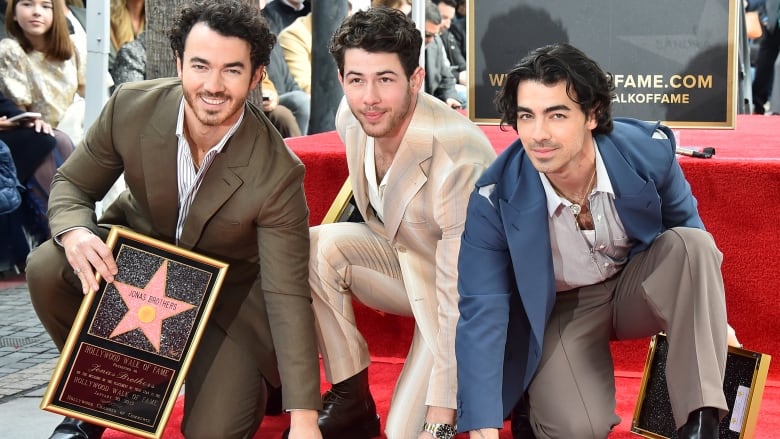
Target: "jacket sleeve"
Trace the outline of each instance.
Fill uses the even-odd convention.
[[[478,188],[472,194],[469,202],[464,234],[462,238],[458,264],[459,278],[458,282],[460,318],[457,325],[455,346],[458,369],[458,431],[467,431],[483,428],[501,428],[503,424],[502,390],[504,357],[509,319],[510,295],[513,290],[514,278],[507,242],[499,212],[483,189]]]
[[[663,159],[657,160],[662,173],[655,178],[657,187],[661,202],[661,211],[664,228],[680,227],[705,228],[698,211],[697,201],[693,195],[689,182],[685,178],[681,167],[676,157],[676,146],[673,134],[668,128],[662,126],[659,131],[664,133],[667,138],[661,140],[655,134],[652,141],[663,143],[658,150],[665,152]]]

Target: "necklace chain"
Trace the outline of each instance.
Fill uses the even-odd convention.
[[[582,207],[589,195],[596,176],[596,170],[594,165],[594,170],[581,198],[578,202],[565,194],[553,185],[553,187],[557,193],[567,199],[571,204],[569,207],[576,220],[579,215],[582,211]]]

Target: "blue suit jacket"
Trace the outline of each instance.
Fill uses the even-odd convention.
[[[459,259],[460,319],[457,326],[456,345],[459,390],[458,401],[458,430],[465,431],[487,427],[500,428],[506,416],[528,386],[539,364],[545,327],[556,298],[546,199],[539,176],[520,143],[516,140],[481,177],[470,199]],[[608,135],[597,135],[596,140],[615,192],[615,205],[629,237],[638,242],[629,255],[645,250],[661,232],[673,227],[703,227],[694,198],[675,156],[674,136],[667,127],[630,119],[616,119],[614,131]],[[665,133],[668,139],[652,139],[657,128]]]

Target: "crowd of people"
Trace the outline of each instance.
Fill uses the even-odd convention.
[[[675,136],[665,125],[612,116],[613,78],[586,54],[566,42],[533,49],[509,71],[495,101],[503,127],[516,131],[517,139],[499,157],[481,129],[462,114],[466,85],[464,0],[427,1],[423,33],[409,17],[409,2],[380,2],[348,14],[328,42],[343,93],[334,122],[344,144],[353,199],[361,220],[311,226],[303,187],[304,165],[284,143],[284,136],[306,134],[311,92],[299,77],[311,61],[311,2],[303,1],[192,0],[178,9],[169,36],[178,77],[146,79],[143,1],[123,1],[119,10],[112,9],[112,95],[77,147],[56,128],[67,108],[83,93],[83,58],[69,28],[64,0],[12,0],[5,9],[8,38],[0,41],[3,75],[0,140],[9,145],[18,179],[0,178],[0,211],[15,202],[5,189],[35,182],[46,185],[47,233],[33,248],[24,266],[33,307],[58,349],[63,349],[85,295],[118,278],[120,268],[104,240],[114,224],[230,264],[220,294],[187,372],[181,432],[188,438],[252,438],[277,398],[290,417],[289,438],[450,439],[459,431],[474,439],[496,439],[509,417],[514,438],[604,438],[619,423],[609,342],[666,333],[670,344],[666,371],[678,438],[718,438],[718,424],[728,411],[722,387],[729,336],[719,249],[698,215],[697,203],[675,157]],[[414,333],[382,430],[369,381],[370,349],[355,320],[354,300],[380,311],[414,318]],[[67,416],[51,435],[57,439],[100,439],[104,426]],[[127,187],[99,217],[95,206],[123,174]],[[41,114],[21,123],[6,121],[25,110]],[[320,395],[320,355],[330,389]],[[262,90],[262,103],[251,104],[253,90]],[[8,167],[0,147],[0,172]]]

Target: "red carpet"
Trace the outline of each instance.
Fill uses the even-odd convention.
[[[618,372],[617,377],[617,411],[622,420],[610,436],[611,439],[629,439],[639,437],[629,432],[641,379],[641,374]],[[370,370],[371,386],[382,420],[387,411],[395,379],[402,366],[396,359],[375,358]],[[780,383],[776,382],[766,388],[754,439],[766,439],[775,438],[780,430]],[[254,439],[279,439],[283,430],[289,425],[289,417],[285,415],[270,417],[266,417]],[[163,435],[164,439],[179,439],[184,437],[179,431],[183,401],[180,397]],[[110,430],[104,434],[103,439],[128,439],[134,436]],[[501,434],[501,439],[511,439],[508,422]],[[457,439],[465,439],[469,435],[459,434]]]
[[[729,320],[745,348],[773,355],[773,360],[761,406],[755,438],[767,439],[777,437],[780,430],[780,324],[780,306],[775,296],[780,280],[780,254],[777,249],[780,239],[780,135],[780,117],[739,115],[736,130],[681,130],[681,147],[715,147],[716,153],[712,159],[680,158],[681,164],[698,200],[703,220],[724,254],[723,272],[726,286]],[[412,326],[411,319],[385,315],[363,308],[357,311],[358,323],[367,339],[375,360],[370,369],[372,388],[381,416],[385,416],[395,379],[401,368],[400,361],[407,352]],[[307,166],[305,185],[313,225],[319,223],[347,176],[343,146],[334,131],[316,135],[289,139],[288,143]],[[617,372],[618,412],[622,421],[610,438],[636,438],[629,432],[649,340],[612,343]],[[289,422],[287,416],[267,417],[255,438],[277,438]],[[515,139],[514,131],[501,132],[496,126],[482,126],[497,151],[501,151]],[[181,400],[166,430],[165,438],[180,438]],[[111,439],[130,437],[116,432],[109,432],[103,437]],[[508,439],[512,436],[505,430],[500,438]]]

